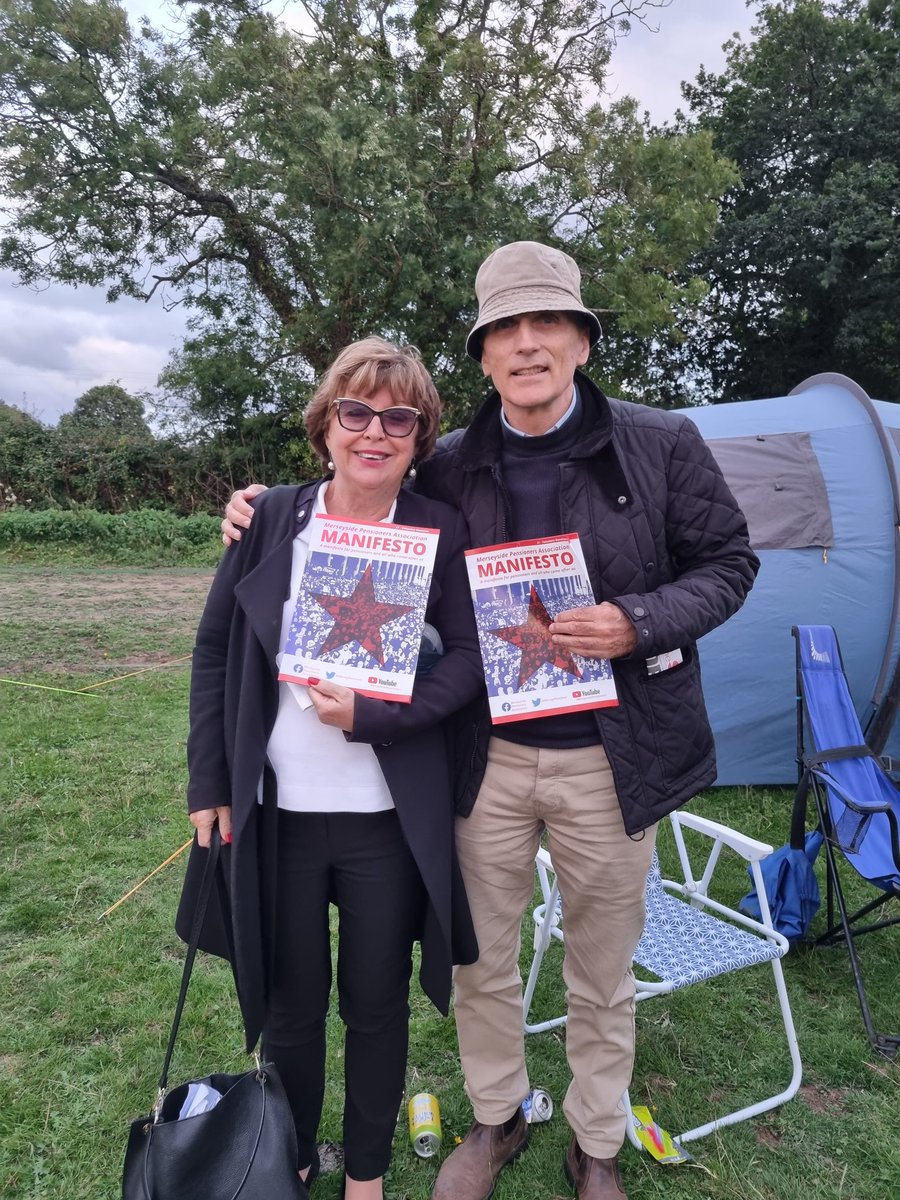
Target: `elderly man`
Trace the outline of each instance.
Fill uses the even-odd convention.
[[[481,950],[477,963],[455,969],[455,1012],[461,1060],[475,1119],[468,1135],[441,1165],[432,1200],[487,1200],[501,1169],[525,1150],[529,1132],[520,1105],[528,1092],[518,961],[522,918],[532,897],[534,854],[545,830],[567,914],[564,971],[568,1006],[566,1049],[572,1078],[563,1107],[572,1132],[564,1169],[580,1200],[619,1200],[624,1196],[616,1160],[626,1132],[620,1100],[630,1083],[634,1051],[633,953],[642,931],[644,888],[659,819],[714,781],[714,748],[702,694],[696,641],[739,609],[759,569],[742,514],[696,427],[682,416],[609,398],[580,371],[601,334],[597,317],[581,303],[579,268],[567,254],[532,241],[505,245],[486,258],[475,279],[479,310],[466,347],[496,388],[467,428],[443,437],[433,457],[421,465],[415,487],[462,508],[475,547],[576,531],[580,536],[597,604],[559,615],[551,627],[552,640],[566,650],[613,661],[619,706],[490,726],[486,698],[475,720],[466,722],[457,759],[472,765],[460,785],[457,847]],[[222,530],[235,537],[252,512],[236,492]],[[651,660],[666,652],[672,667],[653,674]]]

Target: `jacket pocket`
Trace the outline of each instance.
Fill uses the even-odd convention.
[[[647,719],[649,739],[665,786],[674,787],[685,777],[697,771],[714,752],[714,743],[703,696],[699,660],[695,646],[689,645],[682,648],[684,659],[678,666],[652,675],[647,673],[646,665],[642,663],[638,685],[642,701],[641,707]]]

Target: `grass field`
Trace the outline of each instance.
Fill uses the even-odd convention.
[[[187,840],[185,749],[190,646],[211,572],[207,569],[125,570],[0,566],[0,674],[3,702],[0,708],[0,951],[0,1196],[14,1200],[110,1200],[117,1196],[128,1123],[151,1106],[182,964],[182,948],[172,929],[184,859],[165,868],[105,918],[103,912]],[[805,1067],[802,1094],[779,1110],[691,1145],[695,1162],[665,1169],[627,1146],[621,1159],[631,1198],[766,1200],[887,1200],[900,1194],[900,1067],[873,1057],[863,1034],[846,959],[840,952],[800,951],[784,962]],[[770,997],[768,974],[758,970],[639,1006],[634,1102],[650,1104],[660,1124],[675,1132],[781,1085],[790,1074]],[[496,1200],[569,1197],[560,1165],[568,1137],[561,1109],[567,1080],[563,1030],[528,1039],[532,1081],[548,1089],[558,1105],[552,1122],[535,1128],[529,1152],[497,1183]],[[204,957],[195,973],[172,1080],[242,1065],[240,1027],[227,967]],[[434,1091],[443,1105],[445,1149],[466,1132],[470,1116],[462,1085],[453,1029],[414,991],[409,1091]],[[786,837],[789,795],[775,789],[723,789],[700,796],[693,807],[779,845]],[[897,928],[863,942],[863,960],[886,1027],[900,1028]],[[426,1200],[437,1164],[414,1157],[401,1120],[386,1194],[399,1200]],[[334,1017],[323,1139],[340,1141],[341,1039]],[[561,1011],[563,995],[554,954],[537,997],[544,1011]],[[313,1194],[323,1200],[338,1196],[339,1172],[323,1175]],[[732,901],[747,889],[743,868],[735,862],[726,878]]]

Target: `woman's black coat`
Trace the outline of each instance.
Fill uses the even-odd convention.
[[[232,959],[249,1049],[255,1044],[265,1024],[272,951],[271,907],[275,891],[276,796],[271,770],[266,766],[266,750],[278,709],[277,655],[284,604],[289,595],[293,539],[311,517],[319,484],[272,488],[257,498],[252,526],[222,558],[198,630],[192,667],[188,805],[191,811],[226,805],[232,806],[233,844],[222,851],[232,911],[233,957],[217,903],[207,919],[200,947]],[[442,1013],[448,1011],[452,962],[474,962],[477,947],[455,854],[451,779],[442,720],[484,688],[463,554],[469,539],[463,517],[448,505],[402,489],[393,522],[441,530],[425,619],[441,633],[445,652],[428,674],[417,677],[412,704],[356,696],[352,741],[371,742],[428,893],[421,924],[421,985]],[[194,844],[176,924],[180,936],[187,938],[205,853]],[[258,803],[258,788],[265,771],[264,803]]]

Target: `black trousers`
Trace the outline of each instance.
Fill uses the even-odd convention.
[[[391,1144],[404,1089],[408,1047],[409,995],[413,944],[420,931],[425,901],[424,886],[394,811],[366,814],[309,814],[278,811],[277,887],[272,986],[264,1044],[266,1058],[277,1065],[293,1110],[298,1139],[298,1168],[306,1167],[314,1157],[325,1087],[326,1019],[333,974],[328,906],[334,902],[338,911],[337,979],[340,1015],[345,1025],[344,1084],[344,1144],[346,1173],[358,1180],[374,1179],[385,1173],[390,1161]]]

